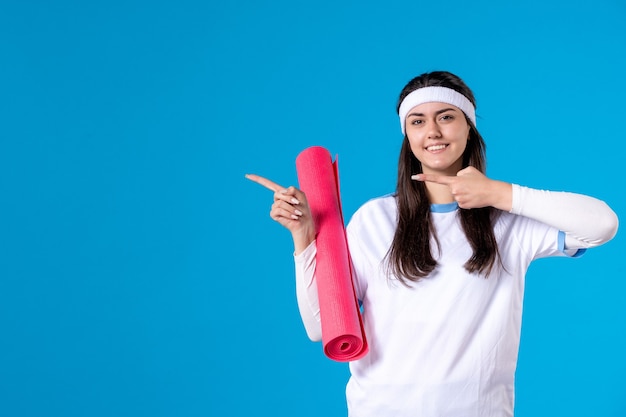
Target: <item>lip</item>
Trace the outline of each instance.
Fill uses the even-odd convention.
[[[431,153],[439,153],[443,152],[449,147],[449,143],[434,143],[425,147],[424,150]]]

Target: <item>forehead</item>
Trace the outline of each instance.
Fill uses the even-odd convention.
[[[451,104],[440,102],[427,102],[418,105],[410,109],[408,113],[407,112],[407,117],[414,115],[422,115],[433,114],[447,110],[459,112],[463,112],[459,108]]]

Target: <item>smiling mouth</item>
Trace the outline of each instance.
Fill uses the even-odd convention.
[[[450,145],[445,144],[442,144],[438,145],[434,145],[426,147],[426,150],[431,152],[445,149],[445,148]]]

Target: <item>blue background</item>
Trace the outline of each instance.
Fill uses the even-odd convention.
[[[410,77],[441,68],[457,73],[470,85],[478,99],[479,127],[488,144],[489,176],[538,188],[581,192],[604,199],[625,219],[624,177],[626,90],[626,5],[620,0],[584,2],[533,0],[507,5],[489,1],[408,2],[326,1],[157,1],[57,2],[2,0],[0,12],[0,416],[345,416],[344,388],[348,376],[347,365],[330,361],[305,335],[296,307],[290,235],[268,217],[272,193],[244,179],[245,172],[259,173],[285,185],[296,183],[294,157],[307,146],[320,145],[339,155],[344,209],[348,218],[367,199],[393,191],[401,136],[394,108],[397,94]],[[576,260],[554,259],[537,261],[528,272],[522,340],[517,377],[516,416],[626,416],[626,275],[623,264],[624,232],[614,240]]]

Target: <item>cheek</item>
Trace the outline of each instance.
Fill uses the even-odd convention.
[[[422,148],[420,147],[415,146],[411,143],[410,150],[410,151],[412,155],[415,159],[417,159],[421,164],[424,158],[424,152]]]
[[[420,155],[423,151],[422,147],[415,143],[416,142],[409,142],[411,152],[416,158],[420,159]]]
[[[412,134],[408,134],[407,136],[410,147],[413,151],[417,150],[422,148],[423,141],[418,135]]]

